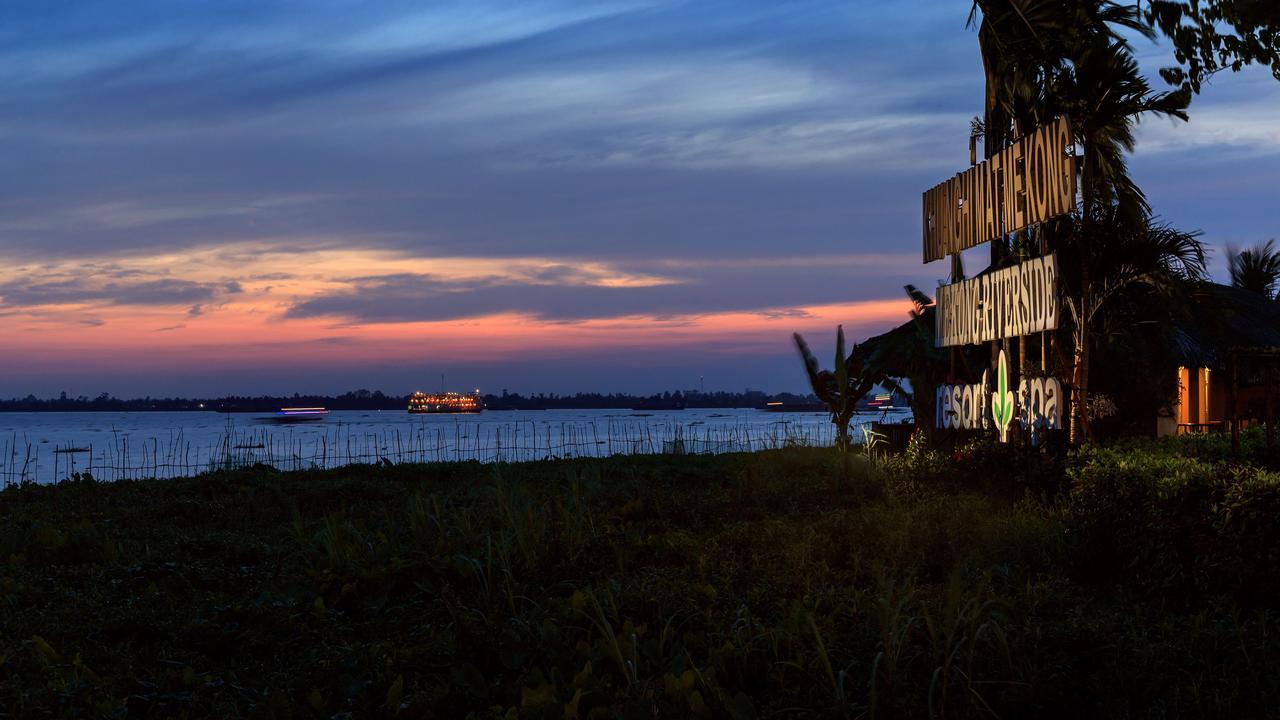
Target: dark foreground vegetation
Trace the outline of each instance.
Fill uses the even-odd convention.
[[[1280,708],[1280,476],[1227,460],[1220,437],[1082,451],[1062,461],[1031,459],[1014,450],[976,446],[945,455],[916,448],[891,459],[809,448],[719,457],[637,457],[515,465],[362,466],[327,472],[278,473],[266,467],[189,479],[11,488],[0,494],[0,717],[156,717],[648,718],[657,717],[1258,717]]]

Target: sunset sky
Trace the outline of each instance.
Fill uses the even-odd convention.
[[[920,193],[967,165],[968,122],[982,110],[981,63],[965,0],[866,2],[482,0],[415,2],[113,0],[7,3],[0,29],[0,90],[0,396],[113,393],[118,396],[336,392],[362,387],[400,393],[438,385],[524,392],[651,391],[677,388],[803,390],[803,376],[788,334],[803,331],[827,358],[837,323],[858,340],[906,319],[905,283],[935,288],[946,263],[920,264]],[[1131,169],[1160,217],[1182,228],[1203,230],[1216,276],[1225,276],[1222,248],[1280,237],[1280,82],[1253,70],[1218,76],[1191,107],[1191,122],[1146,121]],[[1137,41],[1150,76],[1171,56],[1167,46]]]

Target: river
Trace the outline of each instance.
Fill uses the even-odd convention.
[[[826,413],[773,413],[752,409],[697,409],[675,411],[585,410],[494,411],[467,415],[411,415],[402,411],[335,411],[315,423],[279,425],[254,414],[222,414],[211,412],[146,412],[0,413],[0,484],[27,482],[47,483],[87,472],[99,480],[186,476],[215,469],[263,463],[284,470],[338,466],[352,463],[460,461],[515,462],[568,457],[594,457],[630,453],[709,453],[759,450],[795,445],[831,446],[835,433]],[[911,418],[906,411],[857,416],[853,433],[855,441],[862,437],[857,425],[875,420],[898,422]]]

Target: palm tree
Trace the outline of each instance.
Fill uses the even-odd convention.
[[[834,372],[820,369],[818,361],[801,335],[794,332],[793,337],[802,358],[811,387],[815,395],[828,407],[832,422],[836,426],[838,447],[843,451],[850,447],[848,427],[856,410],[857,403],[877,384],[872,369],[867,362],[866,354],[856,343],[846,357],[844,350],[845,340],[842,326],[838,326]]]
[[[1084,149],[1081,173],[1082,201],[1079,232],[1072,235],[1070,244],[1081,244],[1078,293],[1068,301],[1077,327],[1074,348],[1072,377],[1078,403],[1071,425],[1073,438],[1079,440],[1087,420],[1085,414],[1090,373],[1090,360],[1097,309],[1107,306],[1104,298],[1093,298],[1095,292],[1105,293],[1108,286],[1124,285],[1132,275],[1160,274],[1159,254],[1145,256],[1156,265],[1123,268],[1108,260],[1122,237],[1148,238],[1150,209],[1144,195],[1129,175],[1125,156],[1134,150],[1134,127],[1141,116],[1149,114],[1186,119],[1185,108],[1190,97],[1184,93],[1154,93],[1140,71],[1128,47],[1114,41],[1106,43],[1086,43],[1073,63],[1071,75],[1062,90],[1064,110],[1076,118],[1078,134]],[[1203,269],[1203,252],[1192,236],[1199,265]]]
[[[1107,399],[1115,401],[1115,417],[1106,423],[1113,429],[1145,432],[1153,416],[1177,395],[1176,369],[1183,361],[1183,355],[1173,350],[1187,348],[1185,330],[1197,315],[1193,307],[1204,303],[1205,251],[1196,232],[1185,232],[1154,220],[1137,230],[1120,232],[1109,237],[1106,257],[1093,253],[1091,275],[1096,280],[1088,325],[1092,330],[1091,346],[1095,364],[1107,371],[1089,376],[1089,404],[1083,417],[1081,434],[1094,438],[1096,409]],[[1084,323],[1075,322],[1069,330],[1075,334]],[[1071,287],[1066,294],[1073,300],[1080,296]],[[1105,217],[1096,226],[1103,229],[1108,225]],[[1080,308],[1072,303],[1069,312],[1076,313]]]
[[[1067,232],[1081,241],[1064,246],[1059,259],[1087,267],[1096,282],[1087,311],[1091,320],[1101,320],[1109,304],[1132,287],[1140,285],[1167,295],[1170,302],[1187,289],[1186,283],[1203,281],[1206,276],[1206,254],[1197,231],[1182,231],[1154,218],[1136,228],[1118,219],[1120,210],[1114,205],[1086,224],[1080,217],[1066,219]],[[1077,294],[1079,277],[1068,277],[1063,280],[1068,296]],[[1067,302],[1070,313],[1085,311],[1075,304],[1079,298],[1070,297]],[[1089,246],[1107,243],[1107,253],[1089,252]]]
[[[1277,298],[1276,288],[1280,281],[1280,251],[1276,248],[1274,239],[1262,244],[1240,251],[1228,247],[1228,262],[1231,281],[1233,286],[1262,294],[1269,298]]]
[[[1069,225],[1070,233],[1062,237],[1050,226],[1040,230],[1053,238],[1058,250],[1077,244],[1074,264],[1060,263],[1064,278],[1075,274],[1075,295],[1068,300],[1076,324],[1072,364],[1073,410],[1071,425],[1072,440],[1079,440],[1077,421],[1086,406],[1090,351],[1096,310],[1106,304],[1092,298],[1097,286],[1106,287],[1110,281],[1095,275],[1097,269],[1110,273],[1112,265],[1095,261],[1108,252],[1115,232],[1141,233],[1151,213],[1143,193],[1129,176],[1125,156],[1134,149],[1134,126],[1144,114],[1186,119],[1188,92],[1155,93],[1140,72],[1131,48],[1121,33],[1127,31],[1151,37],[1151,29],[1143,24],[1137,7],[1103,0],[975,0],[970,26],[979,10],[983,14],[979,35],[987,77],[986,119],[984,123],[986,155],[992,155],[1007,144],[1011,124],[1024,132],[1064,113],[1072,118],[1076,141],[1085,148],[1081,164],[1081,202],[1078,221]],[[993,263],[1001,259],[993,244]]]
[[[1142,74],[1129,46],[1119,40],[1106,43],[1083,43],[1073,60],[1070,73],[1061,78],[1061,84],[1053,89],[1060,111],[1072,117],[1078,139],[1083,146],[1082,197],[1085,205],[1115,205],[1121,210],[1119,219],[1140,228],[1150,211],[1145,195],[1128,174],[1126,156],[1134,151],[1135,143],[1134,128],[1143,116],[1160,116],[1187,120],[1186,108],[1190,97],[1182,92],[1154,92]]]
[[[1090,220],[1076,215],[1061,222],[1064,236],[1071,240],[1060,244],[1059,266],[1077,270],[1060,274],[1072,351],[1069,370],[1073,386],[1073,404],[1069,430],[1074,443],[1089,435],[1087,409],[1091,351],[1097,339],[1135,331],[1131,309],[1148,306],[1135,298],[1159,297],[1163,317],[1141,321],[1164,322],[1180,309],[1192,286],[1206,277],[1205,252],[1197,232],[1185,232],[1147,218],[1138,226],[1124,216],[1122,207],[1115,203],[1096,208]]]
[[[1047,106],[1054,98],[1049,91],[1057,76],[1068,70],[1082,42],[1125,43],[1126,33],[1154,37],[1153,32],[1141,19],[1135,7],[1105,0],[974,0],[967,23],[970,28],[977,27],[987,84],[984,125],[992,131],[987,152],[988,157],[1007,145],[1014,123],[1026,130],[1056,118],[1056,109]]]

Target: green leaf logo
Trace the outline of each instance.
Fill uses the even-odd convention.
[[[1001,350],[998,357],[997,380],[997,388],[992,397],[992,412],[996,427],[999,432],[1001,442],[1007,442],[1008,429],[1014,417],[1014,399],[1013,394],[1009,389],[1008,367],[1005,351]]]

